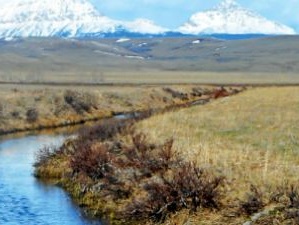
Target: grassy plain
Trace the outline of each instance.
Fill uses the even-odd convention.
[[[221,195],[219,207],[212,209],[199,208],[195,212],[189,209],[181,210],[167,214],[164,224],[242,224],[246,222],[253,224],[296,224],[298,210],[296,205],[299,198],[297,186],[299,168],[298,153],[299,148],[298,139],[299,129],[297,125],[299,121],[299,87],[266,87],[264,88],[253,88],[237,95],[219,99],[203,106],[196,106],[153,116],[134,125],[138,132],[142,132],[149,143],[153,143],[158,146],[163,146],[166,140],[174,139],[173,148],[176,155],[185,162],[190,163],[216,176],[224,177],[225,181],[221,189]],[[124,186],[115,186],[121,189],[129,186],[134,190],[128,199],[126,197],[116,200],[110,194],[102,196],[100,192],[92,192],[82,193],[82,188],[86,185],[92,190],[100,184],[107,182],[106,178],[93,180],[83,168],[72,180],[76,180],[75,185],[69,183],[67,176],[74,168],[67,161],[76,159],[78,150],[73,153],[60,153],[55,157],[51,156],[45,164],[38,167],[38,175],[42,177],[56,177],[75,197],[77,201],[95,211],[99,210],[100,215],[111,219],[117,217],[112,211],[118,212],[125,209],[127,204],[131,203],[143,196],[147,196],[141,188],[146,188],[147,183],[159,179],[159,173],[152,172],[151,178],[140,178],[131,183],[125,182]],[[116,157],[128,157],[126,151],[132,147],[125,147],[127,138],[118,137],[113,143],[120,147],[112,147],[111,154],[118,152]],[[102,155],[101,140],[86,136],[93,143],[89,155],[98,154]],[[128,176],[125,167],[122,171],[116,170],[117,179]],[[141,141],[135,146],[137,152],[143,148],[150,149],[153,147],[139,147],[148,146]],[[143,163],[152,160],[157,160],[156,155],[147,155],[142,161]],[[170,167],[162,173],[170,174],[179,168],[173,167],[170,162]],[[118,158],[112,158],[110,163],[116,167]],[[182,182],[191,170],[187,170],[181,176]],[[165,188],[165,193],[161,192],[160,195],[165,194],[165,205],[169,197]],[[146,205],[141,205],[141,211],[147,211]],[[149,218],[146,223],[151,224],[156,223]],[[212,182],[213,178],[211,177],[202,182]],[[91,163],[94,158],[88,158],[85,162]],[[143,153],[135,153],[137,158],[141,157]],[[70,152],[69,148],[64,148],[63,152]],[[65,169],[70,172],[63,176]],[[60,170],[58,165],[63,165],[63,170]],[[209,189],[212,196],[216,193]],[[110,214],[105,216],[105,209]],[[258,213],[256,217],[250,217],[256,213]],[[187,180],[185,185],[190,185]],[[112,189],[116,184],[111,184]],[[103,193],[107,193],[105,187]],[[124,150],[123,154],[119,148]],[[159,211],[164,210],[162,206]],[[53,164],[55,169],[53,173]],[[163,185],[159,188],[163,189]],[[105,202],[105,206],[101,203]]]
[[[55,178],[57,183],[65,188],[81,206],[89,209],[94,215],[110,219],[114,224],[135,223],[151,224],[158,223],[182,225],[190,224],[247,224],[299,224],[299,196],[297,175],[299,171],[298,155],[299,90],[298,36],[279,36],[248,40],[229,41],[214,39],[201,39],[199,44],[194,44],[194,38],[171,39],[133,39],[126,42],[118,42],[114,39],[86,40],[39,39],[32,38],[1,42],[0,63],[0,133],[69,125],[114,115],[118,113],[162,108],[202,98],[194,95],[194,89],[207,85],[251,85],[255,87],[236,95],[215,100],[205,106],[196,106],[153,116],[134,125],[136,131],[123,135],[123,128],[113,124],[92,128],[81,135],[81,139],[69,140],[53,154],[52,149],[44,149],[36,169],[36,176],[43,178]],[[130,217],[138,218],[138,212],[145,221],[130,221]],[[209,174],[202,175],[198,167]],[[218,177],[224,177],[223,182],[217,182]],[[130,211],[126,206],[132,207],[132,202],[135,209]],[[207,91],[215,88],[204,86]],[[173,138],[173,145],[166,141]],[[123,221],[122,212],[128,217]],[[139,136],[135,132],[142,132],[144,136]],[[256,212],[258,216],[252,217]]]
[[[249,191],[252,184],[258,187],[263,194],[264,198],[269,200],[266,204],[271,205],[269,198],[276,188],[288,184],[298,184],[299,162],[298,158],[299,146],[299,129],[297,125],[299,121],[299,88],[295,87],[276,88],[255,88],[234,96],[219,100],[207,105],[194,107],[162,115],[158,115],[144,121],[137,125],[144,132],[155,142],[173,137],[175,141],[175,148],[187,161],[194,161],[200,166],[224,175],[227,179],[228,185],[227,202],[244,198]],[[197,217],[188,219],[190,224],[232,224],[237,218],[228,223],[221,222],[222,218],[218,222],[219,214],[208,214],[206,219],[200,212]],[[289,221],[278,220],[277,224],[294,224]],[[266,224],[276,224],[274,219]],[[174,220],[169,224],[179,224]],[[259,224],[258,221],[251,224]],[[237,222],[233,224],[242,224]]]
[[[172,137],[176,140],[175,143],[176,148],[179,149],[186,159],[190,160],[195,159],[201,165],[209,165],[218,168],[228,176],[244,183],[249,180],[257,184],[268,183],[277,183],[277,180],[282,181],[282,178],[293,179],[297,180],[296,171],[298,160],[298,148],[299,128],[297,125],[299,121],[299,88],[296,87],[276,88],[254,88],[238,95],[219,100],[205,106],[199,106],[181,110],[176,112],[158,115],[144,121],[140,125],[142,130],[147,134],[155,141],[166,139]]]
[[[216,83],[220,84],[229,83],[233,84],[238,83],[299,83],[298,73],[299,69],[298,56],[299,51],[298,42],[299,36],[276,36],[245,40],[236,40],[232,41],[210,38],[191,37],[187,38],[138,38],[129,40],[125,42],[119,42],[115,39],[78,39],[38,38],[17,39],[9,42],[0,41],[0,81],[7,82],[66,83],[70,84],[79,83],[93,84],[112,83],[133,83],[137,84],[144,83]],[[193,41],[200,39],[200,43],[194,45]]]
[[[73,85],[67,86],[63,85],[59,86],[47,85],[7,85],[1,85],[0,94],[0,132],[1,134],[19,131],[58,127],[76,124],[112,116],[119,113],[133,112],[164,108],[169,106],[193,101],[206,96],[194,96],[192,94],[197,86],[193,85],[129,85],[87,86]],[[175,92],[186,95],[187,99],[180,96],[175,96],[165,89],[169,88]],[[217,87],[205,86],[205,90],[211,90]]]

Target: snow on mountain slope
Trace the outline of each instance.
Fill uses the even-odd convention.
[[[145,19],[140,19],[136,19],[136,20],[132,22],[123,22],[123,27],[127,30],[137,33],[148,33],[148,31],[151,31],[152,34],[157,34],[167,32],[168,30],[164,28],[157,26],[153,21]]]
[[[4,38],[8,40],[15,37],[49,37],[53,36],[64,37],[81,37],[92,36],[111,37],[132,36],[148,35],[165,35],[176,36],[184,34],[217,34],[221,33],[226,34],[295,34],[295,31],[291,28],[281,24],[273,22],[239,6],[234,0],[225,0],[217,7],[211,10],[194,14],[187,23],[182,26],[175,31],[168,30],[155,24],[151,21],[146,19],[137,19],[134,21],[122,21],[114,20],[103,15],[87,0],[12,0],[12,2],[7,3],[0,8],[0,38]]]
[[[253,12],[242,7],[237,3],[233,0],[225,0],[212,10],[197,13],[191,16],[188,22],[178,28],[178,31],[183,32],[181,33],[196,34],[204,33],[207,34],[221,34],[219,33],[228,34],[296,34],[295,30],[289,27],[282,24],[271,21]]]
[[[130,22],[124,22],[111,19],[100,14],[94,6],[87,0],[27,0],[25,1],[20,0],[4,5],[0,10],[0,37],[17,37],[40,36],[52,36],[75,37],[79,37],[92,34],[111,33],[124,30],[128,32],[135,32],[145,34],[153,34],[166,32],[167,30],[154,24],[152,21],[140,19]]]

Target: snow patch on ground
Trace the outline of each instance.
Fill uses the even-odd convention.
[[[131,40],[127,38],[122,38],[120,39],[119,39],[115,42],[117,43],[121,43],[126,42]]]

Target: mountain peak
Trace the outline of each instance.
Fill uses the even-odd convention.
[[[35,0],[19,1],[21,0],[11,3],[7,3],[0,9],[0,13],[1,23],[19,22],[36,21],[46,20],[49,21],[59,21],[67,19],[71,19],[75,20],[80,18],[84,16],[95,17],[102,16],[96,9],[89,1],[83,0]]]
[[[133,21],[122,21],[114,20],[102,15],[89,0],[13,0],[13,2],[8,2],[0,8],[0,38],[27,37],[51,37],[55,36],[62,37],[86,37],[97,36],[104,37],[106,36],[135,34],[137,33],[141,35],[164,34],[170,30],[159,26],[147,19],[137,19]],[[276,23],[265,18],[241,6],[234,0],[223,0],[218,6],[207,11],[197,13],[191,16],[188,22],[181,26],[176,31],[186,34],[230,34],[296,34],[293,29],[282,24]]]
[[[239,4],[234,0],[223,0],[216,8],[219,10],[226,10],[231,9],[240,8],[240,4]]]
[[[196,13],[190,17],[188,22],[179,27],[179,31],[183,33],[194,34],[199,34],[203,33],[208,34],[296,34],[295,30],[289,27],[282,24],[271,21],[250,10],[244,8],[234,0],[223,0],[219,5],[212,9],[207,11]]]
[[[146,34],[151,34],[162,33],[167,30],[156,25],[152,21],[146,20],[137,20],[129,22],[123,21],[119,21],[111,19],[102,15],[89,0],[25,0],[15,0],[14,2],[5,4],[0,10],[0,38],[15,37],[41,37],[59,36],[68,37],[99,36],[103,36],[103,34],[119,32],[123,31],[128,33],[132,32]]]

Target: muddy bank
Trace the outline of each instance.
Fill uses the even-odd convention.
[[[228,95],[237,93],[243,89],[243,87],[227,87],[222,90],[218,87],[206,86],[175,86],[153,86],[131,87],[91,87],[71,89],[70,87],[61,88],[36,88],[32,89],[25,87],[19,86],[15,88],[3,88],[0,92],[0,135],[25,131],[38,130],[68,126],[111,117],[118,114],[134,112],[142,112],[150,110],[169,108],[186,104],[195,103],[199,104],[210,99],[219,97],[219,93],[223,95]]]

